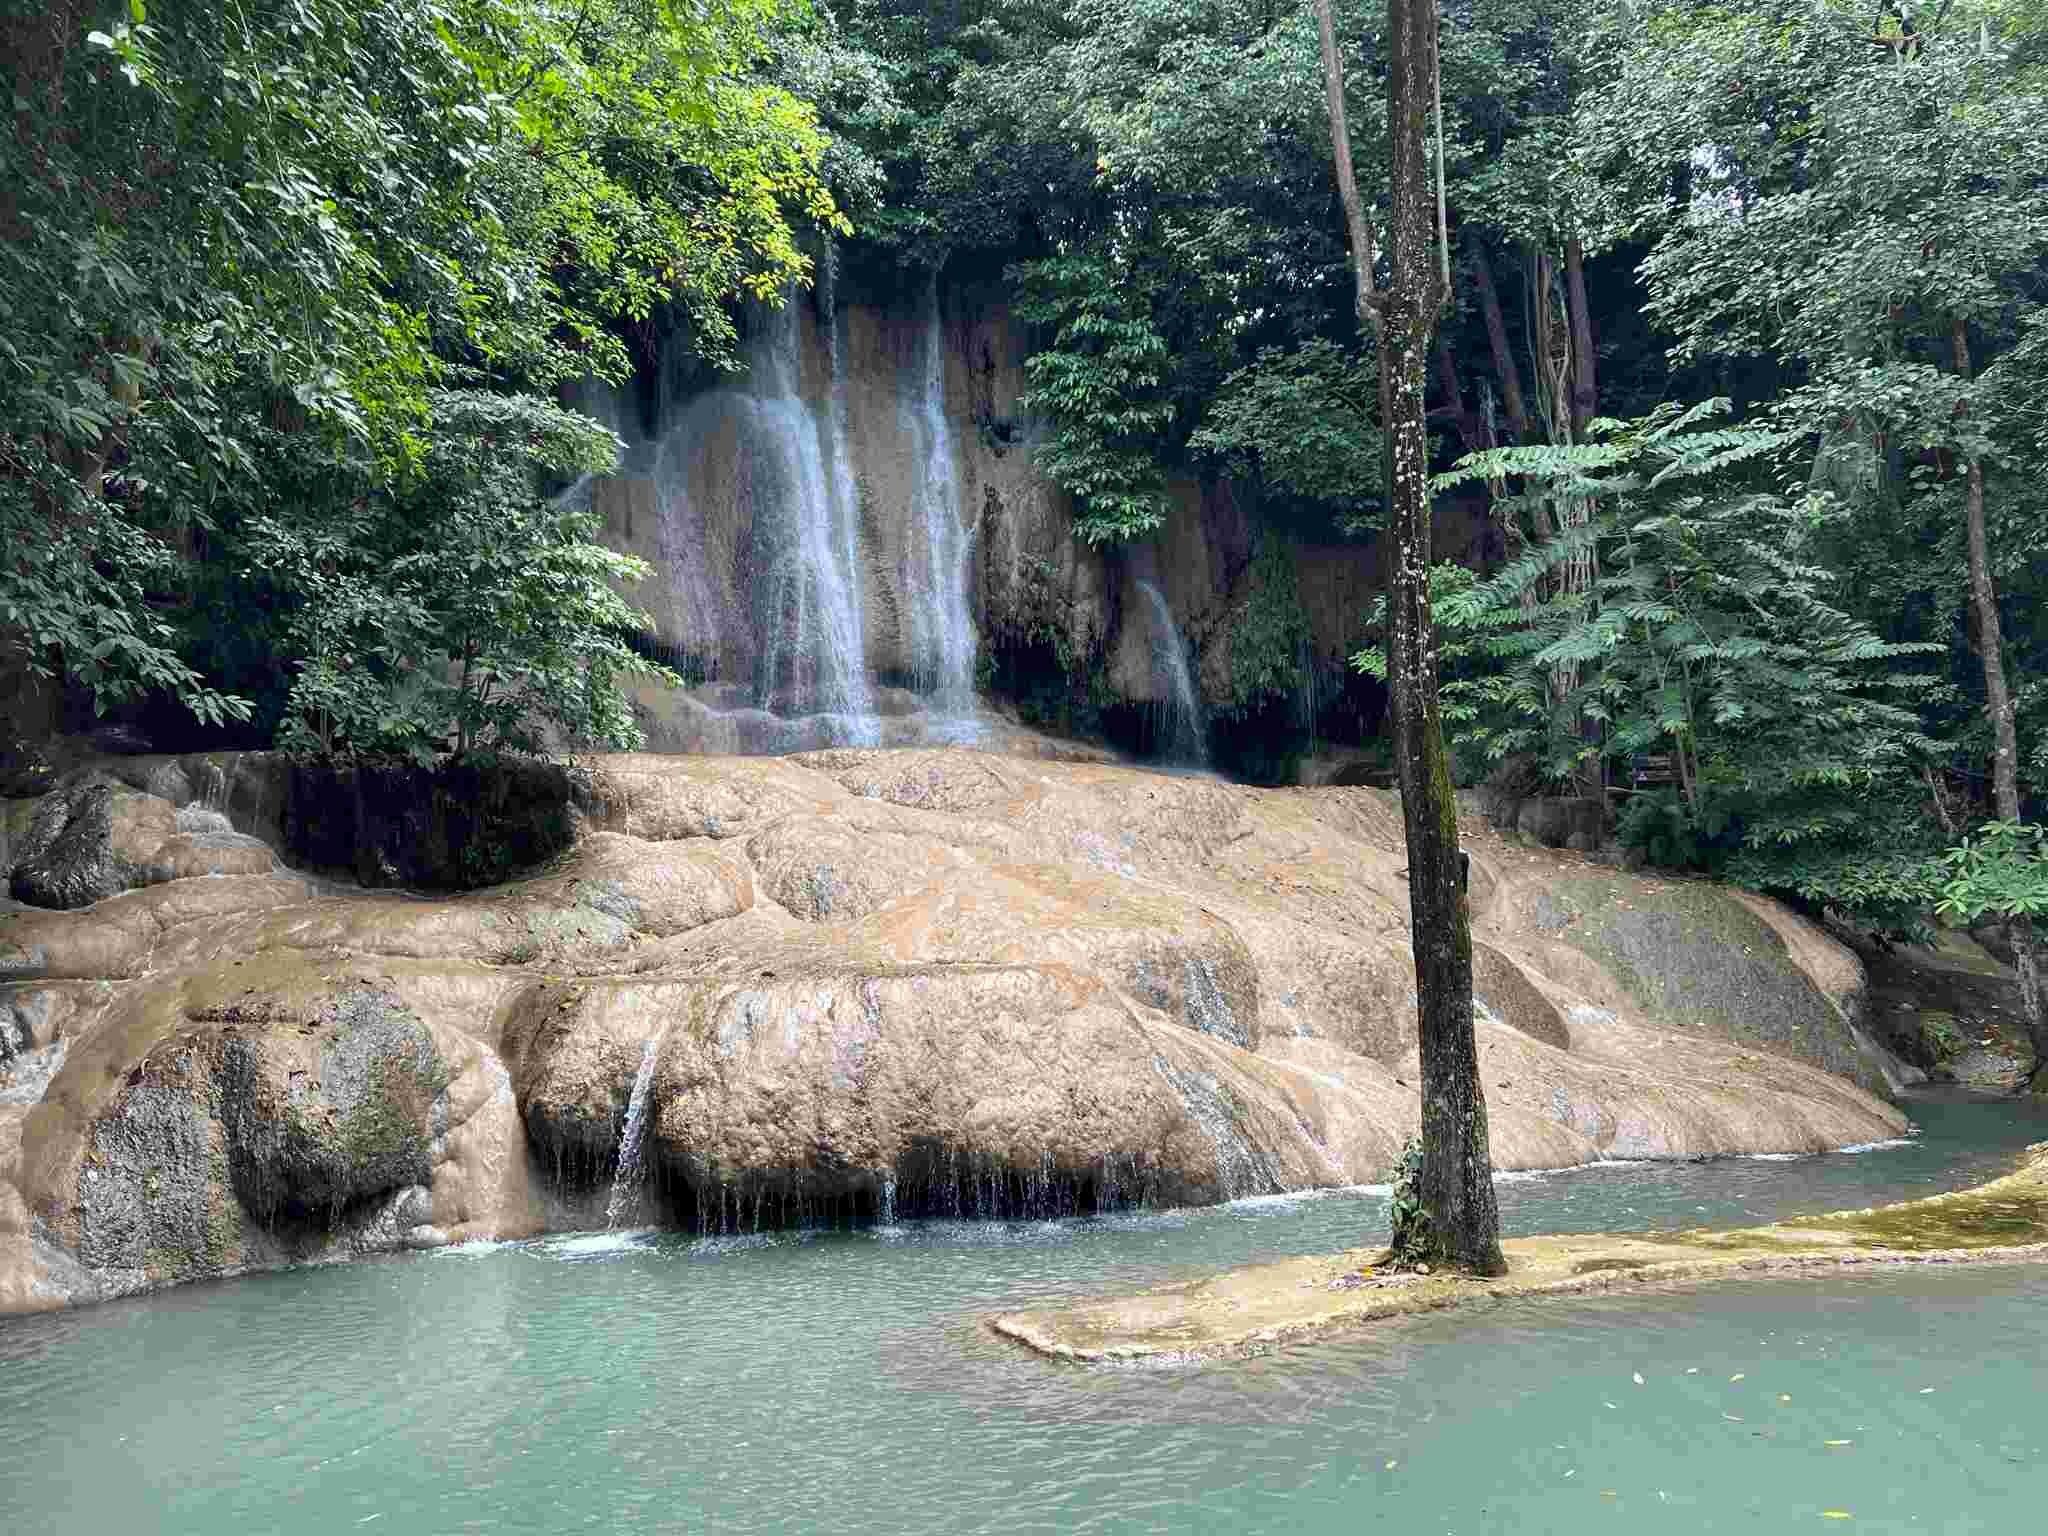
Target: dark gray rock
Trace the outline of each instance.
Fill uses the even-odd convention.
[[[209,1114],[205,1093],[182,1074],[170,1078],[130,1083],[95,1124],[79,1187],[79,1258],[91,1270],[139,1270],[165,1281],[221,1272],[238,1253],[241,1217],[226,1189],[219,1129]]]
[[[446,1132],[448,1072],[424,1023],[389,995],[359,987],[332,999],[312,1025],[275,1024],[261,1031],[230,1033],[223,1042],[217,1076],[229,1171],[241,1203],[261,1222],[315,1219],[331,1226],[345,1206],[398,1187],[430,1182],[435,1139]]]
[[[1599,799],[1587,798],[1542,797],[1520,800],[1514,814],[1514,827],[1524,836],[1542,846],[1590,851],[1599,847],[1605,824],[1605,806]]]
[[[1536,930],[1567,943],[1601,964],[1651,1017],[1684,1029],[1704,1029],[1719,1037],[1799,1059],[1849,1079],[1880,1097],[1891,1091],[1884,1069],[1856,1037],[1861,995],[1831,1003],[1789,955],[1781,938],[1726,888],[1703,881],[1677,880],[1649,887],[1609,872],[1590,868],[1585,874],[1558,879],[1536,894],[1528,914]]]
[[[14,860],[9,891],[15,899],[34,906],[62,910],[76,909],[151,882],[150,863],[157,848],[175,829],[175,812],[166,802],[109,781],[96,778],[45,795],[37,804],[26,832],[11,851]]]

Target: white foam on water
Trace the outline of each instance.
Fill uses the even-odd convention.
[[[1220,1208],[1230,1210],[1285,1209],[1307,1203],[1336,1198],[1389,1197],[1392,1192],[1391,1184],[1362,1184],[1358,1185],[1322,1186],[1239,1198],[1226,1203]]]
[[[442,1245],[428,1251],[439,1257],[479,1258],[522,1245],[516,1242],[496,1239],[471,1239],[458,1243]]]
[[[1094,1229],[1121,1232],[1138,1232],[1179,1229],[1189,1224],[1190,1217],[1203,1208],[1170,1207],[1162,1209],[1128,1209],[1103,1213],[1083,1220]]]
[[[1834,1151],[1850,1155],[1912,1146],[1917,1143],[1917,1136],[1904,1136],[1842,1146]]]
[[[634,1229],[573,1235],[545,1240],[539,1246],[539,1251],[549,1257],[574,1261],[610,1257],[646,1249],[652,1246],[661,1236],[660,1230],[655,1228]]]
[[[1510,1170],[1495,1170],[1493,1177],[1495,1184],[1536,1182],[1573,1174],[1645,1167],[1659,1160],[1649,1159],[1621,1159],[1617,1158],[1546,1169]]]

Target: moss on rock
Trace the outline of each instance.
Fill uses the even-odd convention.
[[[1668,1026],[1707,1030],[1732,1041],[1811,1063],[1882,1096],[1888,1090],[1880,1068],[1857,1043],[1848,1010],[1827,998],[1794,960],[1780,936],[1728,888],[1700,881],[1655,882],[1592,869],[1551,880],[1525,898],[1532,925],[1579,950],[1613,976],[1647,1014]]]
[[[264,1031],[229,1033],[222,1041],[217,1079],[232,1181],[243,1205],[260,1221],[333,1217],[349,1204],[394,1188],[427,1182],[432,1176],[432,1140],[445,1129],[447,1072],[425,1024],[392,996],[359,986],[335,996],[306,1024],[279,1023]]]

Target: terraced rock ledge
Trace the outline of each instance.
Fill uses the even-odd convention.
[[[1226,1359],[1261,1355],[1295,1340],[1392,1318],[1482,1302],[1643,1286],[1814,1271],[1843,1266],[2048,1261],[2048,1141],[2030,1147],[2021,1169],[1978,1187],[1922,1200],[1751,1228],[1669,1234],[1538,1236],[1507,1241],[1508,1276],[1489,1281],[1449,1275],[1381,1275],[1370,1270],[1377,1248],[1298,1258],[1071,1307],[1001,1314],[987,1321],[992,1331],[1053,1359],[1083,1362]]]
[[[780,758],[600,756],[491,783],[382,770],[323,776],[274,754],[88,762],[37,797],[0,801],[0,855],[15,899],[0,902],[0,1313],[78,1304],[253,1269],[608,1223],[615,1172],[631,1151],[636,1219],[687,1229],[867,1224],[883,1216],[1056,1216],[1381,1182],[1416,1128],[1418,1063],[1404,847],[1396,798],[1368,787],[1269,790],[1016,751],[838,749]],[[1897,1136],[1908,1122],[1887,1096],[1912,1073],[1863,1030],[1865,974],[1854,954],[1789,910],[1708,884],[1624,873],[1508,839],[1468,816],[1479,1042],[1497,1168],[1548,1170],[1607,1160],[1818,1151]]]

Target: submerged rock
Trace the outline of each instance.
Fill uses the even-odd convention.
[[[244,850],[264,797],[232,789],[272,770],[179,759],[186,783],[216,785],[215,803],[172,813],[149,853],[164,883],[104,896],[89,910],[0,912],[0,1310],[55,1304],[248,1267],[599,1222],[642,1067],[646,1100],[634,1151],[656,1216],[699,1225],[933,1214],[1041,1216],[1150,1203],[1188,1203],[1383,1179],[1417,1122],[1415,1011],[1398,802],[1373,788],[1263,791],[1115,767],[964,751],[835,749],[798,759],[596,758],[577,782],[575,845],[521,881],[444,899],[318,887],[272,868],[194,877],[196,852]],[[1711,887],[1638,879],[1507,841],[1469,825],[1481,1058],[1499,1167],[1553,1167],[1599,1159],[1806,1151],[1895,1135],[1904,1125],[1857,1030],[1863,973],[1852,955],[1788,913]]]

